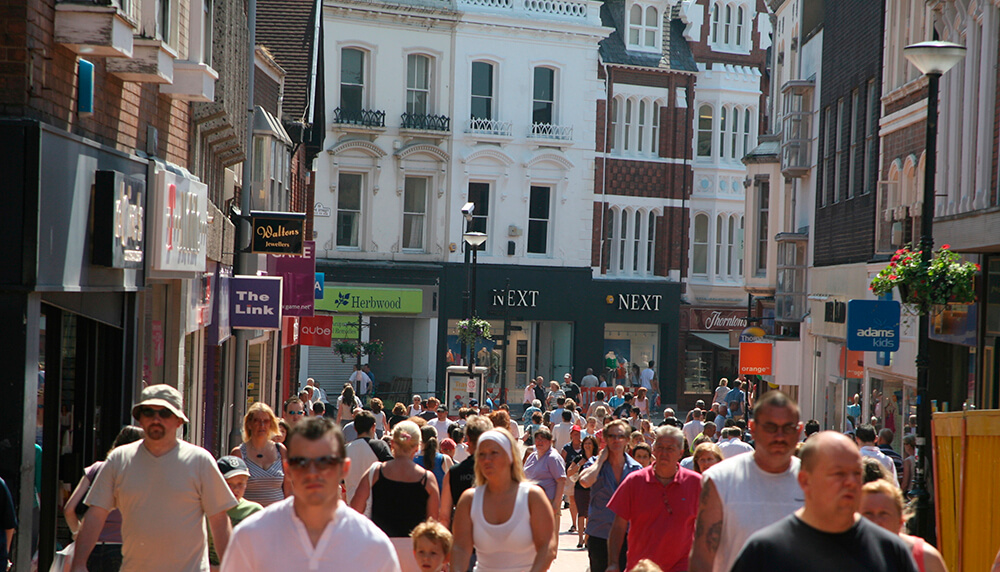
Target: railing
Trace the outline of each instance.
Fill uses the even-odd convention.
[[[530,12],[550,15],[580,18],[587,18],[587,3],[570,0],[524,0],[525,11]]]
[[[469,122],[465,132],[470,133],[510,137],[512,136],[512,123],[508,121],[501,121],[492,119],[472,118]]]
[[[474,6],[499,9],[512,9],[513,5],[513,0],[459,0],[459,4],[462,5]]]
[[[344,124],[368,127],[385,127],[385,112],[383,111],[360,109],[348,109],[338,108],[334,110],[333,124]]]
[[[450,129],[450,118],[443,115],[436,115],[409,113],[403,113],[401,116],[401,129],[409,129],[448,132]]]
[[[546,123],[533,123],[528,137],[541,139],[568,140],[572,140],[572,126],[557,125]]]

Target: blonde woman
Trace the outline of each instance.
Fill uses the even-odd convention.
[[[363,515],[370,494],[371,497],[371,520],[388,535],[396,549],[403,572],[416,571],[417,566],[413,553],[410,532],[429,516],[439,515],[440,496],[437,481],[433,473],[413,461],[420,448],[421,431],[413,421],[402,421],[393,427],[391,439],[393,460],[372,465],[368,477],[362,479],[354,496],[350,501],[350,506]]]
[[[894,483],[884,479],[878,479],[863,485],[859,512],[866,518],[890,532],[898,535],[909,547],[919,570],[923,572],[948,572],[940,552],[919,537],[907,535],[902,533],[907,517],[905,513],[902,494],[899,488]]]
[[[482,434],[477,441],[475,456],[476,487],[464,492],[458,502],[454,521],[455,541],[452,554],[452,570],[467,570],[473,549],[477,554],[476,572],[545,572],[555,557],[557,548],[552,507],[544,491],[538,486],[527,481],[513,437],[504,429],[493,429]]]
[[[716,444],[709,442],[703,442],[696,447],[693,454],[693,462],[694,470],[699,473],[704,473],[705,470],[723,460],[723,456],[721,450]]]
[[[287,458],[287,451],[284,444],[272,441],[272,437],[280,434],[278,419],[271,408],[263,402],[255,402],[249,408],[244,418],[243,427],[243,443],[231,450],[230,455],[241,457],[246,463],[250,474],[244,497],[249,501],[258,503],[265,507],[282,500],[291,494],[291,483],[284,477],[283,460]]]

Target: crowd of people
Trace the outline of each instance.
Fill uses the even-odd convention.
[[[534,380],[522,414],[514,419],[507,404],[469,402],[454,419],[436,397],[413,396],[412,404],[396,403],[388,412],[377,397],[363,405],[348,382],[332,411],[314,407],[326,398],[314,390],[286,400],[279,417],[267,404],[253,403],[243,420],[243,442],[217,461],[203,449],[176,437],[185,422],[181,393],[165,384],[146,387],[132,412],[140,427],[125,427],[105,460],[90,466],[66,507],[66,519],[75,535],[71,570],[222,571],[318,570],[543,572],[558,558],[559,533],[575,534],[577,550],[585,550],[590,572],[798,570],[945,571],[941,555],[922,539],[904,534],[907,513],[903,497],[913,472],[912,449],[896,455],[890,429],[859,425],[849,434],[820,430],[817,421],[801,422],[795,401],[775,390],[757,396],[744,380],[722,381],[710,405],[700,402],[679,418],[670,407],[653,427],[649,390],[638,387],[615,386],[583,406],[570,376],[561,384]],[[541,398],[534,390],[549,387]]]

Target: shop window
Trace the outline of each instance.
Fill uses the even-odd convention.
[[[626,373],[630,371],[632,364],[638,365],[640,370],[646,367],[650,360],[659,361],[656,351],[659,346],[659,326],[655,324],[615,323],[606,323],[604,329],[604,372],[608,380],[608,385],[612,386],[613,382],[622,383],[622,379],[615,379],[619,364],[623,366]],[[654,387],[654,393],[658,388]]]
[[[494,119],[494,108],[493,104],[494,92],[494,65],[487,62],[472,62],[471,104],[471,119],[490,120]]]
[[[693,253],[693,274],[698,275],[707,275],[708,266],[707,259],[708,254],[709,220],[707,215],[703,214],[698,214],[695,218],[694,230]]]
[[[361,223],[363,175],[351,173],[339,173],[338,200],[336,243],[338,247],[358,248]]]
[[[697,152],[697,157],[712,157],[713,125],[714,120],[712,107],[708,105],[702,105],[699,109],[698,129]]]
[[[697,393],[702,394],[711,392],[712,382],[712,374],[711,370],[713,351],[701,351],[688,349],[685,353],[685,370],[684,393]]]
[[[340,107],[343,112],[350,112],[359,113],[365,106],[366,88],[365,81],[366,53],[360,49],[352,48],[342,48],[341,53],[340,92]]]
[[[417,54],[409,54],[407,58],[407,79],[406,102],[406,112],[411,115],[425,115],[430,113],[430,81],[431,61],[428,56]]]
[[[527,250],[528,254],[548,254],[548,243],[551,201],[550,202],[551,188],[542,186],[531,186],[530,191]]]
[[[426,225],[427,201],[427,191],[428,179],[420,177],[406,177],[404,184],[403,219],[403,234],[402,241],[404,250],[423,251]]]
[[[482,232],[488,234],[490,202],[490,184],[481,182],[469,182],[469,202],[474,203],[475,207],[473,214],[472,220],[468,222],[467,227],[468,231],[473,231]],[[477,248],[482,251],[485,250],[485,242]]]

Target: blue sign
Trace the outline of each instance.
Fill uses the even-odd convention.
[[[231,305],[230,316],[230,324],[233,329],[244,329],[277,330],[281,328],[282,306],[282,278],[266,276],[234,276],[230,281],[230,301]]]
[[[325,281],[325,273],[315,272],[314,291],[314,295],[315,299],[319,300],[323,299],[324,295]]]
[[[899,347],[901,312],[899,301],[875,300],[849,300],[847,314],[847,348],[852,351],[861,351],[890,352],[898,351]]]

